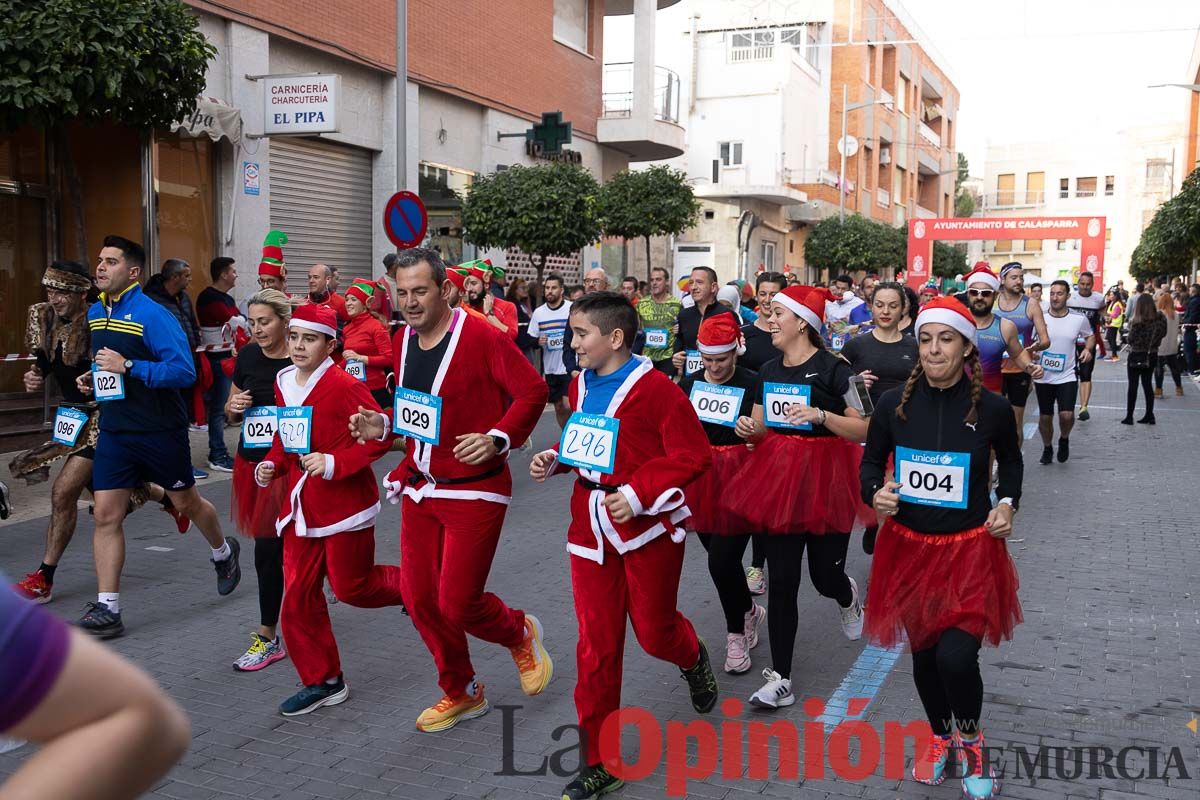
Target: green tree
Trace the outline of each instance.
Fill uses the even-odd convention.
[[[1143,232],[1138,245],[1131,255],[1130,271],[1134,277],[1143,280],[1159,275],[1191,274],[1193,260],[1200,257],[1200,170],[1194,170],[1184,182],[1180,192],[1160,207],[1150,223]]]
[[[976,207],[976,202],[974,196],[963,188],[963,182],[969,178],[969,166],[967,158],[962,152],[957,152],[957,171],[955,185],[955,194],[954,213],[955,217],[964,218],[973,216]]]
[[[833,216],[816,224],[805,243],[805,259],[808,264],[820,269],[829,269],[831,274],[859,271],[876,272],[887,267],[898,268],[903,265],[907,234],[890,226],[872,221],[858,214],[850,214],[843,221]]]
[[[463,200],[462,216],[465,238],[477,246],[483,248],[519,248],[529,255],[541,283],[547,256],[572,256],[583,247],[596,241],[601,232],[595,209],[595,199],[599,186],[594,177],[582,167],[562,162],[526,167],[518,166],[477,178]]]
[[[648,280],[650,276],[651,258],[650,246],[652,236],[680,235],[697,223],[701,207],[683,173],[663,165],[656,165],[644,170],[623,171],[614,176],[601,187],[597,196],[596,210],[605,235],[621,237],[626,240],[642,237],[645,241]]]
[[[932,260],[932,272],[935,276],[952,279],[956,276],[968,272],[967,263],[967,257],[965,249],[944,242],[934,241]]]

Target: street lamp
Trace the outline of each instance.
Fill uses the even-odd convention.
[[[875,100],[848,105],[848,86],[843,83],[843,98],[841,120],[841,127],[839,139],[840,162],[839,179],[839,223],[844,222],[846,153],[846,147],[845,143],[848,112],[879,104],[889,105],[893,104],[895,100]]]

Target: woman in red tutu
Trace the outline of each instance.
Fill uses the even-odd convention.
[[[773,666],[762,673],[767,683],[750,698],[751,704],[768,710],[795,703],[790,676],[795,638],[799,620],[797,604],[804,551],[808,551],[810,579],[819,593],[838,602],[844,634],[853,641],[861,637],[863,612],[857,585],[844,571],[851,529],[856,520],[870,521],[875,515],[859,501],[855,489],[868,422],[844,400],[854,373],[844,359],[825,350],[820,333],[829,290],[793,285],[772,298],[769,325],[773,344],[783,355],[760,368],[752,416],[739,418],[735,431],[755,448],[752,456],[738,473],[725,501],[746,518],[751,530],[767,532],[767,562],[771,573],[767,619]]]
[[[708,568],[718,594],[727,624],[725,672],[741,675],[751,669],[750,650],[758,644],[758,628],[766,615],[766,609],[754,603],[742,567],[742,560],[753,529],[724,500],[749,455],[747,446],[734,430],[738,418],[751,415],[758,376],[736,363],[745,348],[736,318],[729,314],[719,314],[702,321],[697,338],[704,369],[681,379],[680,387],[688,396],[701,421],[712,450],[712,467],[686,489],[687,504],[692,513],[691,524],[708,554]]]
[[[287,486],[280,480],[263,489],[255,482],[254,471],[271,446],[274,433],[274,386],[277,373],[292,363],[288,356],[287,331],[292,308],[286,295],[277,290],[267,289],[254,294],[248,302],[248,319],[254,341],[239,349],[229,397],[225,405],[226,418],[232,421],[243,420],[234,467],[232,493],[232,517],[240,534],[255,538],[255,564],[259,589],[260,625],[248,650],[233,663],[236,671],[257,671],[287,656],[276,631],[283,595],[283,539],[276,534],[275,523]]]
[[[1018,434],[1009,402],[982,387],[974,320],[967,308],[954,298],[936,298],[922,307],[915,323],[920,360],[903,388],[884,393],[872,417],[861,472],[862,495],[886,521],[878,534],[871,573],[871,602],[865,628],[871,641],[891,647],[907,639],[912,649],[914,681],[933,732],[932,745],[917,756],[913,779],[932,785],[942,782],[949,752],[960,745],[967,759],[963,788],[965,798],[991,798],[1000,786],[982,760],[983,738],[979,727],[983,690],[977,654],[984,641],[996,646],[1021,620],[1017,573],[1005,545],[1020,498],[1023,465]],[[998,504],[993,508],[989,495],[989,454],[994,452],[999,471]],[[895,475],[885,466],[894,456]]]

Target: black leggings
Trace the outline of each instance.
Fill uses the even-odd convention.
[[[768,534],[762,533],[752,534],[751,542],[752,558],[751,566],[761,570],[765,566],[766,560],[766,548],[765,544]]]
[[[970,738],[975,737],[982,708],[983,688],[978,659],[981,641],[960,629],[948,628],[933,647],[912,653],[914,682],[934,735],[950,735],[952,720],[956,722],[960,733]]]
[[[1115,327],[1106,327],[1106,339],[1110,356],[1116,356],[1118,351],[1117,340],[1119,329]]]
[[[1152,390],[1152,378],[1157,358],[1152,352],[1149,356],[1149,364],[1144,367],[1135,367],[1127,365],[1127,377],[1128,381],[1127,396],[1127,418],[1132,418],[1134,413],[1138,394],[1138,386],[1140,382],[1146,398],[1146,416],[1152,416],[1154,411],[1154,398]]]
[[[751,538],[750,534],[728,536],[698,533],[698,538],[708,554],[708,569],[717,591],[726,621],[728,633],[743,634],[745,627],[745,615],[751,611],[753,601],[747,585],[742,563],[747,543]]]
[[[794,646],[799,620],[797,601],[802,575],[802,556],[807,546],[810,578],[819,594],[836,600],[841,607],[848,608],[853,601],[852,589],[844,568],[850,537],[850,533],[829,533],[824,535],[802,534],[771,535],[766,537],[766,552],[770,575],[768,587],[768,625],[773,669],[783,678],[790,678]]]
[[[259,588],[260,624],[266,627],[273,627],[277,625],[284,591],[283,562],[283,537],[269,536],[255,539],[254,559]]]
[[[1157,363],[1154,370],[1155,378],[1155,388],[1162,389],[1164,382],[1165,367],[1169,368],[1175,385],[1178,389],[1182,387],[1181,375],[1181,367],[1178,353],[1173,353],[1166,356],[1160,355],[1157,358]]]

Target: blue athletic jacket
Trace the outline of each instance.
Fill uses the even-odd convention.
[[[124,377],[125,395],[123,399],[101,403],[100,430],[114,432],[152,432],[186,429],[189,420],[181,391],[194,385],[197,377],[187,339],[179,323],[169,311],[144,294],[139,284],[134,283],[113,299],[102,292],[99,301],[87,310],[93,355],[107,346],[134,363]]]

